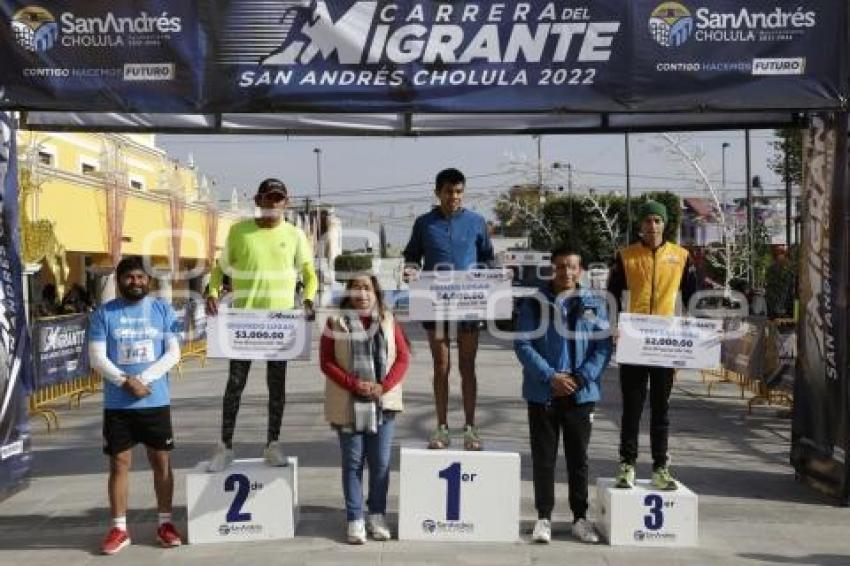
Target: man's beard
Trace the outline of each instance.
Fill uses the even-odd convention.
[[[149,288],[147,286],[139,287],[129,287],[119,286],[119,291],[122,297],[128,300],[133,301],[137,301],[141,300],[146,297],[149,292]]]

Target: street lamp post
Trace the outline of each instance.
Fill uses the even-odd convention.
[[[724,192],[726,188],[726,161],[725,157],[726,149],[729,148],[731,144],[728,142],[723,142],[721,148],[722,146],[722,176],[721,185]]]
[[[542,193],[543,189],[543,171],[542,148],[542,135],[536,135],[537,149],[537,177],[538,191]]]
[[[755,274],[753,266],[754,260],[754,243],[753,230],[754,226],[753,207],[753,189],[751,171],[751,156],[750,129],[745,129],[745,163],[746,185],[747,239],[747,246],[749,266],[748,271],[748,282],[751,287],[755,284],[754,278]]]
[[[624,147],[625,159],[625,170],[626,212],[627,220],[626,243],[627,245],[631,244],[632,224],[633,221],[631,207],[631,179],[630,156],[630,141],[629,132],[627,131],[624,136],[625,148]]]
[[[321,191],[322,187],[321,174],[321,157],[322,149],[317,147],[312,150],[316,155],[316,165],[317,185],[318,201],[321,201]]]

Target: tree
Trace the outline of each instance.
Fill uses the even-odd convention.
[[[532,245],[535,249],[547,250],[557,246],[568,246],[581,254],[586,265],[592,262],[612,263],[616,252],[625,242],[624,236],[627,230],[626,200],[624,196],[616,194],[598,194],[592,191],[585,195],[562,196],[549,199],[543,207],[541,217],[530,229]],[[631,241],[636,241],[638,232],[637,211],[644,202],[651,199],[661,202],[668,208],[668,222],[665,228],[665,237],[671,241],[677,241],[682,212],[679,197],[669,192],[652,192],[632,199],[631,204],[634,236]]]
[[[798,128],[775,129],[775,134],[779,139],[771,143],[776,153],[768,161],[768,166],[785,181],[790,179],[792,183],[798,186],[802,184],[803,164],[803,153],[802,148],[803,130]],[[786,152],[788,156],[788,167],[786,172]]]
[[[371,272],[373,267],[373,256],[369,254],[343,252],[343,254],[336,257],[334,261],[334,265],[335,277],[337,281],[344,282],[351,278],[355,273]]]
[[[494,210],[495,215],[499,222],[499,233],[504,236],[511,237],[525,237],[539,221],[544,201],[555,196],[553,192],[545,189],[541,191],[537,185],[526,185],[515,185],[500,196],[495,205]]]

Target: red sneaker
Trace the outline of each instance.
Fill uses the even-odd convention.
[[[131,541],[128,532],[117,527],[113,527],[109,531],[106,536],[101,545],[101,553],[107,555],[113,555],[119,552],[123,549],[131,544]]]
[[[166,548],[182,546],[182,540],[174,525],[170,522],[165,522],[156,531],[157,539],[161,545]]]

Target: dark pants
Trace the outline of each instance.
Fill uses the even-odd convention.
[[[242,393],[246,384],[251,365],[251,360],[230,360],[229,376],[223,400],[222,433],[222,441],[229,449],[231,446]],[[285,402],[285,381],[287,365],[287,361],[267,361],[268,415],[267,442],[278,441],[280,432]]]
[[[620,457],[621,461],[634,465],[638,457],[638,439],[641,416],[647,393],[647,385],[649,385],[650,407],[651,414],[650,425],[650,438],[653,467],[665,466],[667,462],[669,423],[668,410],[675,370],[671,368],[625,365],[620,365],[620,379],[623,408],[621,426]]]
[[[570,399],[556,399],[549,405],[528,403],[528,414],[533,470],[533,476],[535,503],[539,518],[550,519],[554,506],[555,467],[558,453],[559,435],[563,433],[564,450],[568,472],[569,502],[575,520],[585,518],[588,506],[588,458],[587,453],[591,431],[591,415],[594,409],[594,403],[575,405]]]

